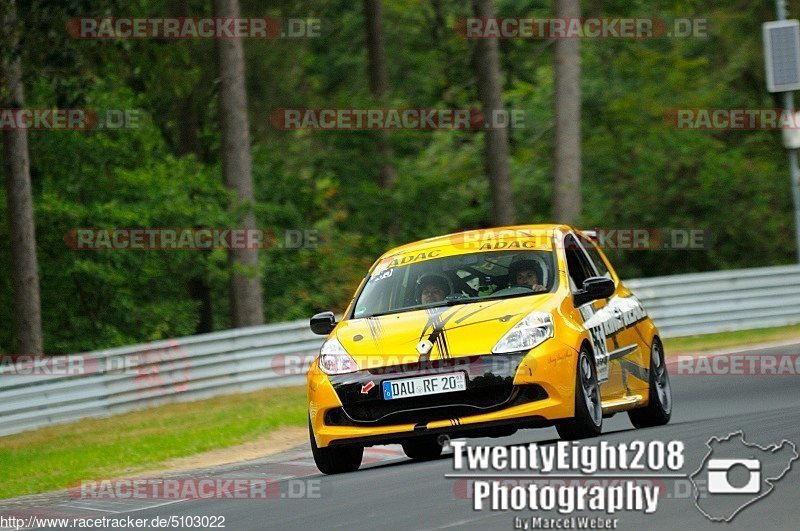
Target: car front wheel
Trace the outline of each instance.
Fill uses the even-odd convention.
[[[575,401],[575,414],[574,418],[562,421],[556,424],[556,428],[561,438],[567,440],[574,440],[594,437],[599,435],[602,431],[602,407],[596,370],[589,351],[586,347],[582,347],[578,357],[576,376]]]
[[[649,394],[648,405],[642,408],[633,409],[628,412],[629,417],[634,427],[639,428],[652,427],[667,424],[671,418],[672,404],[672,396],[669,375],[667,371],[663,346],[660,339],[656,337],[651,346],[651,357],[649,375]]]
[[[359,468],[362,460],[364,450],[363,446],[357,445],[330,446],[321,448],[317,447],[312,427],[309,420],[309,429],[310,443],[314,460],[317,467],[323,474],[335,474],[355,471]]]

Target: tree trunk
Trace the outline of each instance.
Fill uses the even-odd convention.
[[[194,154],[199,161],[201,157],[201,145],[199,137],[199,120],[196,96],[197,87],[193,86],[188,94],[180,96],[175,106],[177,128],[176,151],[179,156]],[[196,302],[198,309],[198,320],[195,329],[195,333],[200,334],[212,332],[214,328],[213,319],[212,293],[204,274],[199,274],[189,279],[187,283],[188,296]],[[170,16],[181,17],[190,17],[189,7],[186,0],[171,0],[168,4],[168,12]],[[184,44],[189,50],[191,57],[197,53],[191,40]]]
[[[443,29],[447,26],[443,11],[443,8],[441,4],[441,0],[431,0],[431,4],[433,11],[434,17],[434,21],[432,31],[435,41],[438,43]]]
[[[225,186],[236,192],[237,201],[234,206],[238,212],[244,207],[240,228],[255,229],[256,223],[253,208],[254,199],[245,77],[245,65],[242,40],[234,38],[216,40],[219,78],[219,116],[221,128],[221,142],[222,170]],[[259,274],[259,258],[257,249],[231,249],[227,257],[231,276],[230,287],[232,327],[242,327],[262,324],[264,320],[263,312],[262,289]],[[238,0],[215,0],[216,17],[240,17],[240,12]]]
[[[214,328],[213,320],[212,301],[212,294],[211,289],[204,276],[199,275],[189,279],[187,283],[187,290],[190,297],[198,303],[198,322],[195,329],[195,333],[200,334],[212,332]]]
[[[388,89],[388,82],[385,63],[384,40],[382,21],[382,7],[381,0],[364,0],[364,9],[366,32],[366,38],[368,54],[368,68],[369,88],[374,100],[381,106],[385,106]],[[383,188],[388,188],[393,184],[396,178],[396,172],[391,162],[393,155],[388,132],[380,130],[377,145],[382,161],[382,165],[378,184]]]
[[[3,132],[3,157],[6,182],[10,237],[11,273],[14,298],[14,350],[16,354],[43,354],[42,324],[37,255],[27,131],[22,129]],[[6,108],[24,108],[24,94],[21,71],[21,64],[18,52],[19,43],[15,0],[6,0],[2,5],[4,51],[2,61],[3,92],[6,100],[2,106]]]
[[[196,97],[196,86],[192,86],[188,94],[181,95],[175,102],[176,122],[177,127],[176,150],[179,156],[194,154],[199,158],[201,147],[199,137],[199,121]],[[187,17],[191,16],[187,0],[168,0],[167,5],[168,16],[175,17]],[[191,58],[196,54],[193,41],[188,40],[180,45],[187,47]]]
[[[553,200],[553,217],[556,222],[573,224],[577,222],[581,213],[581,92],[580,84],[581,76],[580,39],[558,39],[555,44],[555,158]],[[580,18],[580,0],[555,0],[556,18]]]
[[[604,5],[604,0],[591,0],[590,5],[590,15],[595,18],[600,17],[603,11]]]
[[[199,160],[200,156],[199,124],[198,113],[192,93],[181,98],[177,104],[177,128],[178,132],[177,151],[180,156],[194,154]],[[198,304],[198,323],[195,330],[196,334],[208,333],[214,330],[213,319],[212,292],[204,275],[199,274],[189,280],[187,287],[188,295]]]
[[[194,154],[199,161],[201,157],[201,148],[199,136],[199,119],[197,107],[195,99],[195,89],[193,88],[191,93],[178,99],[175,108],[177,112],[176,122],[177,126],[177,154],[180,156]]]
[[[515,212],[508,160],[509,152],[507,127],[494,124],[485,133],[485,169],[490,185],[494,224],[500,226],[510,225],[514,224]],[[497,38],[477,39],[475,51],[474,64],[477,80],[478,91],[486,121],[491,120],[494,113],[503,109],[498,46]],[[495,17],[495,12],[491,0],[473,0],[475,17]]]
[[[200,159],[199,120],[196,104],[192,93],[188,95],[181,97],[177,103],[177,152],[179,156],[193,154]],[[214,328],[213,318],[212,295],[211,289],[204,275],[199,274],[189,279],[187,286],[187,290],[190,297],[197,303],[198,311],[198,323],[194,332],[200,334],[212,332]],[[187,16],[182,13],[178,16]]]

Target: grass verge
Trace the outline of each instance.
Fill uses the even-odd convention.
[[[292,387],[219,397],[195,402],[171,404],[101,419],[89,419],[73,423],[41,429],[0,438],[0,498],[5,498],[76,486],[82,480],[115,477],[154,468],[171,459],[236,445],[258,438],[281,426],[303,426],[307,423],[306,392],[304,387]]]
[[[800,325],[791,325],[791,326],[745,330],[676,338],[667,338],[663,340],[666,353],[689,353],[761,343],[795,339],[800,340]]]
[[[82,480],[116,477],[152,469],[172,459],[232,446],[257,439],[282,426],[303,426],[306,422],[305,387],[279,388],[245,394],[225,396],[190,403],[172,404],[102,419],[90,419],[0,438],[0,499],[74,486]],[[664,339],[667,353],[688,353],[758,343],[800,338],[800,325],[730,332],[698,336]]]

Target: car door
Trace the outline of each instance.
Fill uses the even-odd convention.
[[[577,322],[582,323],[589,333],[592,344],[602,399],[612,398],[621,394],[623,390],[621,376],[617,371],[611,372],[609,365],[609,355],[607,338],[604,332],[606,300],[602,299],[586,303],[576,308],[576,314],[572,316]],[[564,241],[564,246],[570,291],[573,295],[581,289],[586,278],[598,276],[597,271],[574,233],[566,233]]]
[[[648,350],[636,328],[636,322],[644,315],[644,311],[636,298],[631,296],[620,296],[619,281],[611,273],[596,244],[578,232],[576,236],[593,268],[596,276],[601,276],[615,280],[618,289],[605,303],[600,314],[604,322],[603,327],[608,355],[609,380],[607,384],[607,393],[613,397],[625,397],[640,394],[647,385],[646,371],[640,370],[646,366],[646,361],[641,358],[647,354]]]

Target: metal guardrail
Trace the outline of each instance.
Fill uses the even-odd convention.
[[[322,339],[310,332],[307,320],[233,330],[105,350],[55,359],[49,370],[39,367],[34,375],[23,374],[33,370],[33,363],[0,366],[0,436],[89,417],[103,417],[171,402],[190,401],[225,394],[246,392],[269,387],[299,385],[305,381],[305,371],[321,345]],[[47,371],[58,372],[52,375],[40,374]]]
[[[272,387],[302,384],[309,363],[316,355],[322,339],[309,331],[307,319],[292,322],[233,330],[105,350],[61,358],[71,364],[72,370],[62,368],[53,375],[9,375],[9,368],[0,364],[0,436],[88,417],[102,417],[171,402],[187,401]],[[768,268],[715,272],[629,280],[624,283],[634,291],[666,337],[800,323],[800,265]]]
[[[800,323],[800,265],[710,272],[629,280],[624,282],[641,301],[664,337],[672,337],[787,325]]]

